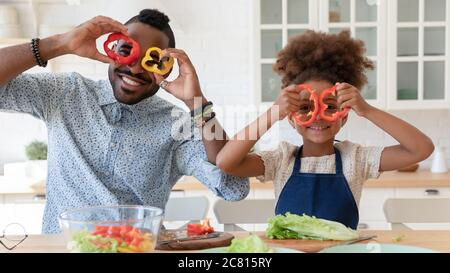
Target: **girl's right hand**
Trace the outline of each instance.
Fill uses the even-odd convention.
[[[88,58],[106,63],[114,62],[109,57],[100,53],[97,48],[96,41],[100,36],[113,32],[119,32],[125,35],[128,35],[127,27],[121,23],[105,16],[98,16],[80,25],[74,29],[66,33],[60,35],[60,39],[64,46],[66,54],[74,54],[79,56]]]
[[[297,112],[300,108],[300,96],[299,92],[298,87],[297,85],[290,85],[282,90],[281,93],[274,103],[272,107],[274,111],[278,111],[278,120],[282,120],[286,117],[291,113],[293,112]]]

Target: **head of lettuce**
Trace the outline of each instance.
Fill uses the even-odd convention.
[[[317,218],[306,215],[301,216],[289,213],[285,215],[278,215],[270,219],[269,220],[269,225],[266,231],[266,236],[271,239],[296,239],[319,240],[350,240],[358,238],[359,234],[355,230],[348,228],[342,224],[337,222]]]

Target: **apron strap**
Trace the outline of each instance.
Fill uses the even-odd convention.
[[[336,174],[338,174],[342,175],[343,173],[343,169],[341,155],[339,151],[336,147],[334,147],[335,153],[335,158],[336,170]]]
[[[301,155],[303,146],[302,146],[298,148],[296,153],[294,166],[293,170],[293,174],[296,175],[300,173],[301,165]]]

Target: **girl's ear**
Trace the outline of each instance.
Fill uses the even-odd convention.
[[[294,119],[289,116],[287,117],[288,119],[288,121],[293,128],[296,129],[296,124],[294,120]]]
[[[348,113],[341,121],[341,128],[345,125],[348,119]]]

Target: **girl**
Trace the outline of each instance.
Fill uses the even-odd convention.
[[[430,139],[416,128],[406,122],[368,104],[361,96],[360,89],[368,82],[364,73],[366,69],[373,69],[373,63],[364,56],[365,49],[362,41],[352,39],[348,30],[335,35],[311,31],[307,31],[304,35],[296,37],[279,53],[274,69],[282,78],[283,90],[271,108],[234,137],[225,145],[216,158],[217,167],[230,174],[243,177],[256,177],[262,182],[273,181],[277,200],[275,214],[283,214],[289,212],[301,215],[305,214],[339,222],[356,230],[359,219],[358,208],[363,182],[370,178],[378,177],[380,172],[398,169],[426,159],[434,150],[434,145]],[[349,118],[345,109],[351,109],[358,115],[369,120],[397,140],[399,145],[384,147],[363,147],[348,141],[340,142],[334,145],[336,135]],[[283,141],[276,150],[258,152],[254,154],[249,152],[263,134],[275,123],[287,117],[291,125],[303,139],[303,144],[300,148]],[[337,91],[334,97],[333,88]]]

